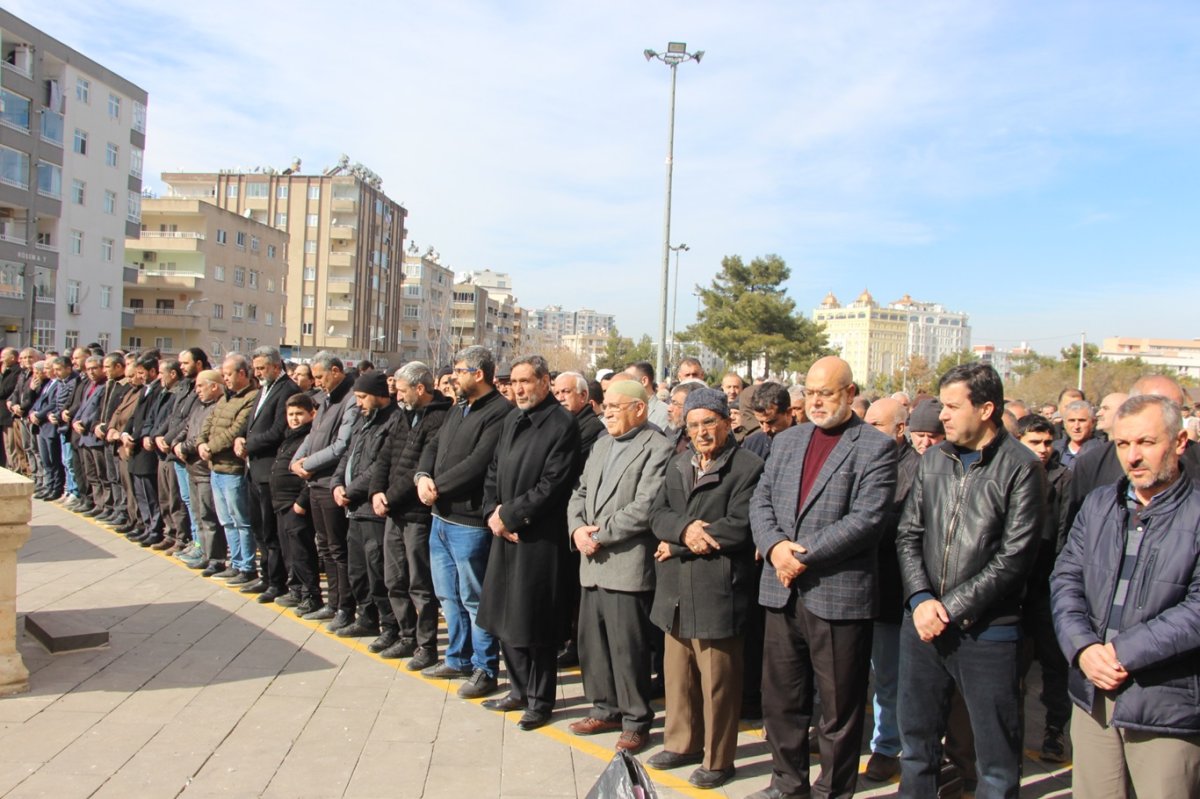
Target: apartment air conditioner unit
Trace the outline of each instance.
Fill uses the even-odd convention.
[[[157,261],[157,253],[153,251],[143,251],[143,261],[147,262],[152,263]]]

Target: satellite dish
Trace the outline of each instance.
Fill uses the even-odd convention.
[[[331,324],[327,329],[327,335],[333,335],[335,331],[335,327]]]

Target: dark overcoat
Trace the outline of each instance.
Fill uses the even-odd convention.
[[[500,516],[508,529],[520,537],[516,544],[497,536],[492,541],[477,623],[508,645],[520,647],[551,646],[557,642],[557,608],[562,562],[560,550],[567,546],[567,504],[579,472],[579,433],[574,417],[549,394],[542,402],[528,411],[513,408],[503,420],[499,439],[484,485],[483,509],[485,522],[499,506]]]

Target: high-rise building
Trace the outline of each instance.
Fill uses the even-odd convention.
[[[475,341],[492,350],[498,364],[509,364],[515,359],[519,340],[519,322],[520,316],[510,276],[506,273],[498,273],[491,270],[479,270],[466,274],[463,283],[474,285],[486,292],[488,308],[488,319],[491,327],[485,329],[482,340]]]
[[[95,341],[113,347],[122,328],[121,301],[125,239],[138,235],[147,108],[147,91],[0,8],[0,320],[5,345],[63,349]]]
[[[441,264],[437,254],[431,250],[422,256],[410,249],[404,258],[404,290],[401,330],[400,361],[405,362],[416,360],[421,361],[434,368],[448,364],[453,356],[454,342],[452,338],[452,306],[454,287],[454,272]]]
[[[813,312],[813,321],[824,325],[830,346],[850,364],[855,380],[860,386],[864,386],[877,375],[890,374],[907,360],[908,332],[909,321],[907,312],[881,308],[865,288],[854,302],[843,307],[831,291]]]
[[[211,173],[164,173],[170,196],[200,199],[290,234],[285,320],[284,350],[291,357],[305,358],[327,348],[352,362],[361,359],[398,360],[402,341],[402,267],[407,211],[384,194],[380,177],[360,165],[350,165],[344,155],[337,165],[318,174],[302,174],[298,158],[289,169],[262,168]]]
[[[907,294],[888,305],[888,309],[904,311],[908,314],[908,355],[921,357],[931,366],[936,366],[942,358],[971,349],[971,330],[966,313],[948,311],[942,304],[916,301]]]
[[[530,326],[543,331],[555,339],[568,335],[582,334],[607,336],[615,324],[615,316],[584,308],[574,311],[564,310],[562,306],[554,305],[530,311]]]
[[[259,345],[280,345],[284,330],[284,289],[288,268],[288,234],[274,228],[195,199],[143,199],[141,236],[125,241],[127,276],[123,304],[130,322],[123,331],[121,345],[134,349],[152,347],[171,352],[198,346],[214,358],[233,351],[249,352]]]

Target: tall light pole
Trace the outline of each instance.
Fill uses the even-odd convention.
[[[671,76],[671,85],[667,156],[666,161],[666,191],[661,288],[660,330],[658,340],[656,370],[656,380],[661,380],[666,376],[665,367],[665,354],[667,330],[667,308],[669,285],[669,270],[672,180],[673,176],[673,145],[677,66],[681,63],[694,60],[699,64],[705,52],[688,53],[686,43],[670,42],[665,53],[658,53],[650,48],[644,51],[645,60],[657,59],[670,66]]]
[[[674,349],[676,345],[676,327],[679,279],[679,265],[680,253],[683,251],[689,251],[690,247],[684,242],[676,246],[669,246],[670,250],[675,253],[675,276],[673,297],[672,304],[671,329],[671,354],[674,355]]]

